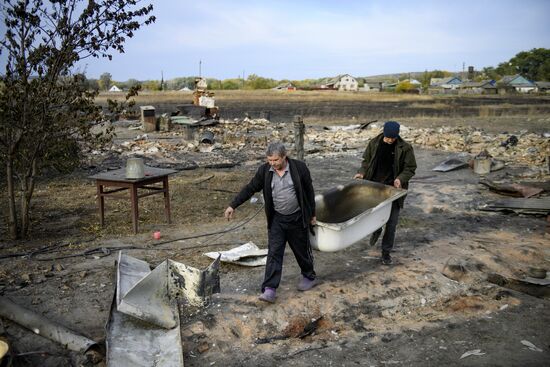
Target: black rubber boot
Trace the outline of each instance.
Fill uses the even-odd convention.
[[[393,261],[391,257],[389,252],[383,252],[382,255],[381,261],[383,265],[390,265],[394,262]]]

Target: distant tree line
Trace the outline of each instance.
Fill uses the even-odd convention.
[[[538,48],[528,51],[520,52],[508,61],[500,63],[497,67],[486,67],[474,73],[474,81],[489,79],[499,80],[506,75],[520,74],[533,81],[550,81],[550,49]],[[209,88],[216,90],[243,90],[270,89],[282,84],[290,83],[299,89],[312,89],[326,82],[331,78],[308,79],[302,80],[278,80],[267,78],[252,73],[245,79],[240,77],[224,79],[207,78]],[[107,90],[114,85],[123,90],[128,90],[139,85],[145,90],[179,90],[183,88],[193,89],[195,77],[179,77],[168,80],[149,80],[139,81],[135,79],[130,79],[126,81],[113,81],[111,74],[106,72],[97,79],[87,79],[88,88],[98,90]],[[406,79],[417,78],[422,84],[422,88],[428,88],[431,78],[443,78],[453,76],[456,72],[440,70],[434,70],[421,73],[407,73],[399,75],[383,77],[383,82],[398,82]],[[357,77],[360,88],[371,78],[364,77]],[[415,87],[403,82],[399,91],[404,91]]]
[[[519,74],[532,81],[550,81],[550,49],[540,48],[536,48],[529,51],[524,51],[517,54],[508,61],[499,64],[496,68],[492,67],[487,67],[482,70],[488,77],[496,80],[505,75],[512,75]]]
[[[99,79],[89,78],[85,81],[89,89],[101,91],[107,91],[114,85],[123,90],[128,90],[140,84],[142,89],[155,91],[166,90],[176,91],[185,88],[194,89],[195,77],[178,77],[164,81],[158,80],[146,80],[140,81],[136,79],[129,79],[126,81],[114,81],[110,73],[106,72],[100,75]],[[328,78],[297,80],[278,80],[262,77],[255,74],[250,74],[246,79],[238,78],[231,78],[222,80],[214,78],[207,78],[209,89],[222,90],[242,90],[271,89],[281,84],[291,83],[298,88],[312,88],[318,85]]]

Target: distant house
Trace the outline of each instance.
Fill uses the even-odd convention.
[[[402,92],[418,94],[421,92],[421,84],[418,80],[414,79],[405,79],[397,82],[391,82],[393,83],[386,82],[382,82],[381,85],[381,90],[395,92],[400,84],[403,83],[408,83],[410,84],[412,88],[405,90]]]
[[[377,92],[379,92],[383,90],[383,82],[381,81],[365,81],[363,86],[362,91]]]
[[[430,83],[430,87],[440,87],[445,88],[456,89],[462,84],[462,80],[459,77],[453,76],[449,77],[443,78],[431,78]]]
[[[331,79],[325,83],[320,85],[320,89],[333,89],[341,91],[358,91],[358,83],[356,79],[352,76],[348,74],[343,74]]]
[[[550,93],[550,82],[535,82],[537,92],[542,93]]]
[[[179,92],[190,93],[192,92],[192,90],[186,86],[178,90]]]
[[[288,83],[283,83],[271,89],[274,89],[272,90],[285,91],[296,91],[297,88],[290,82],[286,82]]]
[[[459,77],[453,76],[452,77],[440,78],[431,78],[429,87],[428,88],[428,93],[432,94],[439,93],[453,94],[458,92],[458,88],[463,84],[462,80]]]
[[[384,90],[391,91],[395,91],[396,88],[398,84],[398,82],[384,82],[382,85],[382,89]]]
[[[518,74],[517,75],[505,76],[497,82],[498,94],[515,93],[530,93],[536,91],[536,85],[531,81]]]
[[[494,80],[486,80],[477,82],[472,81],[464,82],[459,88],[459,94],[497,94],[497,89],[496,84]]]
[[[422,83],[419,81],[415,79],[406,79],[400,82],[409,82],[412,86],[417,87],[421,86]]]
[[[109,92],[121,92],[122,90],[115,85],[113,85],[109,90]]]

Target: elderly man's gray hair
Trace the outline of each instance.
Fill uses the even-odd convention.
[[[266,155],[267,156],[280,155],[278,156],[282,157],[286,156],[286,149],[284,145],[280,142],[273,142],[269,144],[267,148]]]

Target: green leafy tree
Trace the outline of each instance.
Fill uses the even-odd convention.
[[[482,69],[482,79],[488,79],[497,80],[501,77],[497,71],[494,67],[486,67]]]
[[[61,169],[68,168],[78,161],[78,153],[83,145],[102,143],[109,137],[102,133],[94,133],[92,127],[102,121],[101,110],[93,103],[97,92],[89,90],[82,75],[72,73],[78,62],[89,57],[105,57],[111,60],[113,51],[123,52],[126,39],[130,37],[143,25],[153,22],[152,5],[140,6],[136,0],[100,0],[92,1],[70,0],[4,0],[1,6],[1,16],[5,26],[5,33],[0,41],[0,51],[5,61],[5,72],[0,75],[0,157],[6,168],[7,198],[7,217],[9,233],[13,238],[23,237],[28,233],[30,222],[30,206],[36,179],[43,168],[50,167]]]
[[[536,48],[529,51],[523,51],[517,54],[508,61],[500,63],[496,68],[492,67],[487,67],[483,69],[484,74],[488,76],[489,78],[497,80],[506,75],[512,75],[519,74],[533,81],[550,81],[550,49],[540,48]]]
[[[407,80],[404,81],[400,82],[396,87],[396,92],[405,93],[414,89],[416,88]]]
[[[499,79],[503,76],[508,75],[513,75],[517,73],[517,71],[515,67],[509,62],[502,62],[494,69],[496,74],[497,74]]]
[[[99,85],[102,90],[107,90],[111,87],[112,83],[112,76],[110,73],[106,72],[104,73],[102,73],[99,78]]]
[[[275,87],[277,84],[275,80],[262,77],[259,76],[255,74],[250,74],[246,82],[246,88],[249,89],[269,89]]]
[[[535,81],[550,81],[550,61],[546,60],[543,64],[539,66],[537,77],[536,76]]]
[[[242,82],[240,79],[224,79],[222,82],[222,89],[227,90],[236,90],[241,88]]]
[[[529,51],[524,51],[517,54],[507,62],[503,62],[497,66],[496,71],[500,76],[519,74],[533,81],[545,81],[550,80],[550,49],[540,48],[536,48]]]
[[[213,90],[218,90],[222,89],[222,84],[221,80],[214,78],[207,78],[207,81],[208,89]]]
[[[141,83],[136,79],[130,79],[126,81],[126,86],[129,88],[133,88],[139,86]]]
[[[161,85],[160,81],[156,80],[146,80],[148,81],[144,81],[142,84],[143,89],[151,91],[160,91],[161,89]]]
[[[450,72],[445,71],[441,70],[434,70],[430,72],[431,79],[432,78],[443,78],[447,77],[452,76],[452,73]]]
[[[293,80],[292,83],[295,86],[300,89],[307,89],[312,88],[321,84],[320,79],[305,79],[303,80]]]

